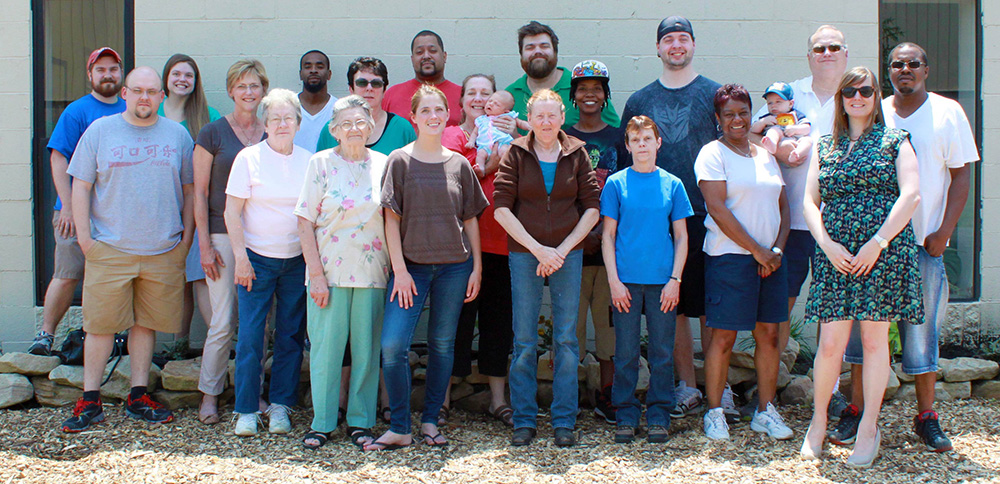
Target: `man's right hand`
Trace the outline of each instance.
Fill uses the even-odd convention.
[[[84,255],[86,255],[94,245],[95,241],[88,236],[86,237],[78,237],[78,242]]]
[[[71,209],[65,206],[60,211],[59,219],[56,224],[56,229],[63,239],[68,239],[76,236],[76,230],[75,223]]]

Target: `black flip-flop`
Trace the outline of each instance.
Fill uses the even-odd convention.
[[[391,408],[388,406],[383,406],[379,411],[379,418],[386,424],[391,424]],[[389,413],[389,418],[386,418],[386,413]]]
[[[329,439],[330,433],[326,433],[313,430],[310,430],[302,439],[304,448],[310,450],[315,450],[323,446]],[[315,440],[319,441],[319,444],[311,445],[306,443],[305,440]]]
[[[428,446],[435,447],[446,447],[450,444],[440,432],[433,435],[425,434],[421,433],[421,437],[424,441],[424,444]],[[439,438],[446,440],[440,444],[437,440]]]
[[[360,440],[366,437],[371,438],[374,443],[376,439],[375,435],[367,428],[353,427],[348,427],[346,431],[349,441],[356,446],[363,450],[365,444]]]
[[[362,450],[367,451],[372,451],[376,452],[383,451],[392,451],[408,447],[414,444],[412,441],[408,444],[394,444],[381,442],[376,440],[376,441],[368,445],[377,445],[382,447],[378,449],[368,449],[362,448]]]

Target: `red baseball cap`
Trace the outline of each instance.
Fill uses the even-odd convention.
[[[87,70],[89,71],[94,63],[102,56],[108,56],[113,57],[118,64],[122,64],[122,60],[119,54],[113,49],[109,47],[102,47],[93,51],[90,55],[87,62]]]

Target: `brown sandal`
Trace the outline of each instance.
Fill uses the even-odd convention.
[[[496,420],[501,421],[505,425],[509,427],[513,427],[514,423],[512,418],[514,413],[510,405],[504,404],[489,412]]]

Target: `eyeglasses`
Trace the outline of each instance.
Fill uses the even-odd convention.
[[[834,43],[827,45],[814,45],[811,50],[814,54],[820,55],[827,51],[828,51],[832,54],[841,51],[842,49],[846,49],[846,46],[838,43]]]
[[[288,125],[292,125],[297,123],[297,117],[293,115],[290,115],[282,117],[268,117],[265,122],[265,124],[270,125],[280,126],[282,122]]]
[[[355,87],[363,89],[368,87],[370,84],[373,89],[379,89],[384,87],[385,83],[380,79],[374,79],[370,80],[359,78],[354,81]]]
[[[152,98],[159,94],[162,91],[159,89],[151,89],[145,90],[138,88],[133,88],[125,87],[135,95],[140,98],[144,95],[150,98]]]
[[[233,90],[239,92],[254,92],[260,90],[264,87],[260,84],[253,83],[255,84],[240,84],[234,87]]]
[[[859,88],[851,86],[847,86],[842,89],[841,93],[844,97],[849,99],[854,98],[857,93],[860,93],[863,98],[868,98],[872,97],[875,91],[872,86],[864,86]]]
[[[890,63],[889,65],[891,69],[896,70],[901,70],[905,66],[912,70],[914,70],[927,65],[926,63],[920,61],[914,60],[906,62],[896,60]]]
[[[369,123],[365,119],[361,119],[353,122],[349,121],[343,121],[337,125],[344,131],[348,131],[354,128],[359,130],[363,130],[369,127]]]

